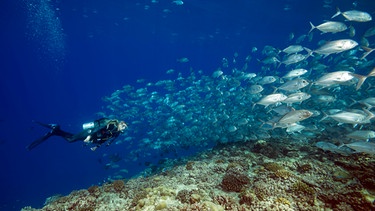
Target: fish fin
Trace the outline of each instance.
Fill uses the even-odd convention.
[[[278,56],[282,51],[283,53],[283,51],[277,48],[275,49],[278,51],[277,54]]]
[[[279,88],[278,88],[274,86],[271,87],[275,90],[272,92],[273,94],[276,93]]]
[[[365,120],[370,120],[374,118],[375,118],[375,116],[372,112],[368,110],[363,108],[362,110],[368,115]]]
[[[367,75],[367,77],[374,76],[375,76],[375,68],[373,68],[371,72]]]
[[[362,46],[360,47],[366,51],[360,59],[363,60],[364,59],[371,53],[375,50],[375,48],[371,48],[364,46]]]
[[[323,121],[324,120],[330,116],[328,115],[323,111],[322,110],[323,115],[324,115],[320,121],[319,122]]]
[[[372,48],[370,48],[366,46],[361,46],[361,48],[367,52],[375,50]]]
[[[277,67],[277,69],[281,66],[282,62],[280,61],[278,61],[279,63]]]
[[[343,147],[347,145],[346,144],[342,144],[336,148],[338,148],[338,149]]]
[[[260,126],[258,127],[261,128],[266,124],[266,122],[258,118],[259,121],[262,122]]]
[[[310,34],[311,32],[312,31],[317,27],[313,25],[311,21],[310,23],[311,28],[310,31],[307,33]]]
[[[341,14],[342,14],[339,8],[337,6],[336,10],[337,8],[337,12],[331,17],[331,19]]]
[[[348,98],[354,102],[350,104],[349,107],[350,107],[358,103],[355,99],[351,98]]]
[[[373,106],[371,106],[371,105],[367,103],[363,103],[367,108],[369,110],[373,108]]]
[[[368,76],[364,76],[357,74],[352,73],[352,75],[358,79],[357,86],[356,85],[356,90],[359,90],[363,83],[364,83]]]
[[[323,59],[324,59],[330,55],[331,54],[323,54]]]
[[[255,106],[257,103],[253,103],[252,107],[252,111],[253,110]]]
[[[311,56],[314,57],[313,52],[314,54],[314,51],[306,47],[304,47],[304,50],[306,50],[308,54],[307,55],[304,59],[306,60],[307,58]]]

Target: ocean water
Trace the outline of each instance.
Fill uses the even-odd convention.
[[[96,1],[14,0],[5,0],[0,2],[1,13],[0,54],[0,88],[1,105],[0,114],[0,159],[2,169],[0,179],[1,198],[0,199],[0,210],[17,210],[27,205],[40,208],[47,197],[57,194],[65,195],[76,189],[86,188],[94,184],[99,184],[111,178],[117,169],[105,165],[112,162],[111,154],[121,156],[120,166],[128,171],[123,177],[129,178],[166,157],[175,159],[193,153],[195,149],[184,150],[178,149],[172,153],[161,154],[150,151],[148,156],[136,160],[127,153],[135,149],[113,144],[108,147],[103,147],[94,152],[80,143],[69,144],[59,137],[53,137],[32,151],[27,151],[24,147],[48,131],[33,122],[58,123],[66,130],[72,132],[79,132],[83,123],[93,121],[107,104],[102,101],[103,97],[109,95],[126,84],[137,85],[137,80],[157,81],[165,78],[167,69],[174,69],[181,72],[189,72],[192,68],[210,75],[220,66],[223,58],[232,58],[236,52],[243,61],[255,46],[258,50],[253,54],[261,58],[261,51],[265,45],[269,45],[282,48],[291,44],[290,37],[292,33],[296,37],[307,33],[310,29],[309,21],[316,24],[329,19],[336,11],[336,7],[345,10],[356,9],[366,11],[374,16],[375,2],[365,0],[359,1],[312,1],[285,0],[281,1],[226,0],[185,0],[181,6],[179,1],[166,0],[128,1],[124,0]],[[357,34],[363,33],[367,28],[375,26],[373,21],[356,27]],[[259,63],[254,58],[248,68],[256,74],[260,69]],[[181,62],[180,58],[188,58],[189,62]],[[359,36],[352,38],[359,40]]]

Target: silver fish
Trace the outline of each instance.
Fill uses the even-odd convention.
[[[242,77],[242,79],[247,80],[249,80],[257,76],[255,73],[246,73],[248,74],[244,74]]]
[[[223,74],[224,73],[220,70],[216,70],[212,75],[213,78],[217,78]]]
[[[375,107],[375,97],[368,97],[368,98],[361,100],[360,100],[357,102],[366,106],[368,110],[373,109],[371,108]]]
[[[375,35],[375,27],[371,27],[365,31],[364,37],[368,37],[373,36]]]
[[[295,124],[293,124],[288,127],[287,126],[286,132],[288,133],[292,133],[292,134],[296,132],[299,133],[306,128],[305,126],[297,124],[296,122]]]
[[[270,57],[267,57],[262,60],[257,59],[259,60],[258,61],[264,64],[276,64],[280,62],[277,57],[273,56],[268,56]]]
[[[325,57],[331,54],[335,53],[339,53],[352,49],[358,45],[359,44],[355,41],[350,39],[340,39],[342,40],[337,40],[328,42],[319,48],[313,51],[315,53],[321,54],[325,56]]]
[[[279,106],[274,108],[271,110],[282,116],[286,114],[287,113],[291,112],[293,109],[292,107],[285,105],[281,105]]]
[[[375,138],[375,131],[367,130],[358,130],[346,135],[349,138],[357,140],[367,140],[367,141],[372,138]]]
[[[286,99],[282,102],[285,103],[288,105],[295,103],[300,103],[310,98],[311,96],[310,94],[303,92],[296,92],[298,93],[294,93],[287,96],[287,99]]]
[[[279,87],[276,89],[280,89],[286,91],[296,91],[305,87],[310,83],[306,80],[301,78],[295,78],[297,79],[290,80],[283,84]]]
[[[276,78],[273,76],[264,76],[258,83],[262,85],[267,84],[268,84],[272,83],[276,81]]]
[[[326,22],[321,24],[317,26],[314,26],[310,21],[311,28],[309,32],[310,33],[315,29],[317,29],[323,33],[335,33],[344,31],[348,28],[347,27],[344,23],[340,22],[332,21],[328,21]]]
[[[362,37],[360,40],[360,45],[362,46],[369,47],[370,44],[367,38],[366,37]]]
[[[360,141],[352,143],[348,144],[345,144],[341,146],[338,148],[342,148],[340,147],[344,146],[348,147],[354,150],[359,153],[363,152],[364,153],[368,154],[375,155],[375,143],[369,142]]]
[[[348,155],[352,154],[352,152],[341,147],[340,148],[332,143],[328,142],[320,141],[321,142],[317,142],[315,146],[323,150],[324,151],[328,151],[341,154],[344,155]]]
[[[350,26],[349,29],[349,35],[350,37],[354,37],[356,33],[356,31],[354,27],[352,26]]]
[[[372,20],[372,18],[370,14],[366,12],[356,10],[352,10],[343,12],[341,12],[339,8],[337,8],[337,12],[330,18],[333,18],[339,15],[343,15],[347,20],[357,22],[367,22]]]
[[[286,125],[290,125],[306,119],[312,116],[313,113],[307,110],[301,109],[303,110],[295,110],[288,113],[283,116],[278,122],[278,124]]]
[[[301,76],[308,72],[306,69],[299,68],[301,69],[295,69],[290,71],[285,75],[281,78],[292,78]]]
[[[305,55],[299,54],[292,54],[290,55],[285,59],[281,62],[279,63],[281,64],[285,64],[286,66],[300,62],[306,59],[307,57]]]
[[[334,151],[339,147],[334,144],[329,142],[319,141],[321,142],[317,142],[315,146],[316,146],[321,149],[325,151]]]
[[[291,45],[281,51],[282,52],[286,53],[287,54],[291,54],[298,53],[304,50],[304,48],[300,45]]]
[[[186,57],[183,57],[176,60],[178,61],[176,62],[183,63],[189,62],[189,59]]]
[[[355,76],[352,72],[348,71],[337,71],[335,72],[328,73],[318,78],[314,83],[315,85],[319,85],[324,87],[329,86],[336,84],[341,84],[348,81],[353,79]]]
[[[320,95],[318,96],[317,97],[317,101],[320,102],[327,103],[331,103],[337,100],[336,99],[334,96],[328,95]]]
[[[266,107],[270,106],[268,105],[276,104],[281,102],[287,98],[288,97],[283,94],[279,93],[274,93],[276,94],[272,94],[265,96],[260,100],[256,103],[255,102],[254,106],[257,104],[264,105]]]
[[[251,85],[248,90],[249,93],[252,94],[257,94],[263,91],[265,89],[260,85]]]
[[[361,112],[346,111],[342,111],[331,115],[325,115],[322,119],[321,121],[328,117],[329,117],[335,120],[341,124],[345,123],[354,125],[355,126],[358,124],[363,124],[370,123],[370,119],[374,118],[375,116],[369,111],[364,109],[365,113]]]

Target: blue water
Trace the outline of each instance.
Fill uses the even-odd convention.
[[[113,145],[93,152],[79,143],[69,144],[59,137],[54,137],[31,151],[26,151],[25,146],[48,131],[35,124],[33,120],[49,123],[59,123],[66,131],[79,132],[82,124],[98,118],[95,113],[100,112],[106,104],[100,99],[127,84],[136,85],[136,80],[140,78],[155,81],[165,78],[165,71],[172,68],[182,72],[190,72],[190,67],[203,70],[205,74],[210,74],[220,66],[223,57],[232,58],[236,51],[242,61],[256,46],[260,51],[266,44],[281,48],[291,44],[288,40],[291,31],[297,36],[307,33],[310,29],[309,20],[318,25],[323,20],[328,20],[336,11],[335,7],[339,6],[342,10],[357,9],[366,11],[374,16],[375,2],[365,0],[361,1],[333,1],[330,8],[323,8],[324,1],[275,0],[271,1],[235,0],[186,0],[183,5],[176,5],[170,0],[147,1],[141,0],[82,1],[70,0],[33,0],[29,1],[13,0],[2,0],[0,4],[0,59],[0,97],[1,101],[0,118],[0,160],[2,169],[0,179],[0,187],[1,193],[0,210],[17,210],[26,205],[41,207],[47,197],[56,194],[69,194],[72,190],[84,188],[103,182],[112,174],[114,170],[104,168],[105,158],[103,154],[120,154],[129,172],[128,177],[136,174],[145,168],[144,162],[153,162],[158,155],[151,155],[143,160],[134,161],[126,160],[129,149],[123,146]],[[260,67],[254,59],[250,71],[257,72]],[[184,57],[189,58],[189,63],[180,63],[176,60]],[[369,27],[368,23],[365,28],[355,28],[362,32]],[[182,152],[178,151],[177,156],[182,156]]]

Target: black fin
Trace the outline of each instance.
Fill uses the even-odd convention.
[[[40,144],[47,140],[50,137],[54,135],[53,131],[51,131],[47,133],[42,137],[36,140],[26,147],[27,150],[29,151],[36,147]]]

